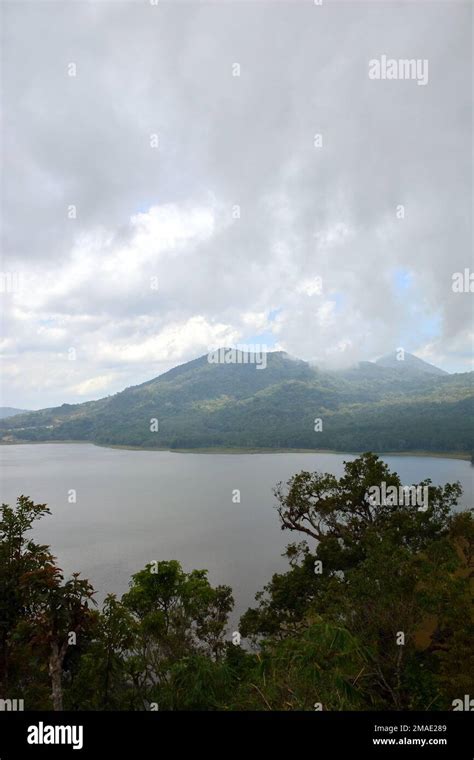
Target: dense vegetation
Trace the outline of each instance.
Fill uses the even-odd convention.
[[[207,447],[328,449],[342,451],[427,451],[472,453],[473,448],[471,420],[474,410],[473,373],[449,375],[406,354],[405,361],[383,364],[363,363],[350,371],[322,372],[281,352],[267,353],[267,368],[258,370],[255,364],[209,364],[205,355],[139,386],[131,387],[116,395],[95,401],[43,410],[0,420],[0,437],[4,442],[65,440],[90,441],[99,444],[162,448],[203,448]]]
[[[282,529],[296,532],[304,540],[288,546],[289,572],[276,575],[257,597],[257,605],[242,616],[238,632],[227,631],[227,617],[234,604],[230,587],[210,585],[205,569],[184,573],[177,561],[156,561],[135,574],[121,600],[110,594],[100,610],[95,607],[91,585],[77,575],[66,582],[48,546],[38,545],[29,535],[35,521],[48,514],[48,508],[21,495],[14,507],[2,505],[0,516],[0,699],[24,699],[25,709],[120,710],[373,710],[451,710],[453,700],[474,693],[472,578],[474,566],[474,526],[471,512],[454,512],[461,490],[457,483],[435,488],[428,480],[429,502],[427,510],[403,503],[374,506],[367,493],[373,484],[401,485],[400,480],[376,455],[368,453],[347,464],[340,480],[329,474],[302,472],[276,487],[277,507]]]

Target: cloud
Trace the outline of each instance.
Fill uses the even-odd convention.
[[[292,355],[338,366],[382,354],[400,345],[438,360],[447,369],[466,369],[472,325],[471,296],[451,292],[452,273],[469,266],[472,221],[470,69],[472,8],[469,3],[327,4],[297,3],[58,3],[4,2],[3,106],[5,113],[2,271],[22,273],[21,288],[0,294],[4,313],[2,354],[7,370],[2,391],[4,405],[38,407],[93,398],[145,380],[199,354],[218,341],[246,343],[253,335],[267,334]],[[368,77],[368,62],[385,54],[396,59],[417,58],[429,60],[429,83],[421,88],[413,81],[374,81]],[[78,360],[67,359],[71,346]]]
[[[113,379],[113,375],[103,375],[83,381],[72,388],[71,390],[81,396],[93,394],[102,391],[110,386],[110,384]]]

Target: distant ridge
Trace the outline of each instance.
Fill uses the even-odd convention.
[[[11,407],[0,407],[0,419],[3,419],[11,417],[20,414],[28,412],[30,410],[19,409]]]

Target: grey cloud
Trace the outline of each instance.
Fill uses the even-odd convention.
[[[441,315],[441,332],[433,340],[451,368],[467,369],[464,346],[473,317],[469,295],[451,292],[451,274],[468,266],[472,236],[470,19],[473,11],[468,3],[324,3],[165,3],[55,3],[5,3],[3,105],[6,112],[3,211],[5,223],[3,269],[22,268],[29,274],[60,273],[70,266],[79,239],[100,229],[111,237],[97,257],[133,243],[130,215],[155,205],[173,204],[180,208],[212,206],[215,199],[216,234],[176,253],[164,251],[121,288],[91,271],[84,280],[71,281],[67,293],[48,292],[23,329],[12,312],[4,326],[7,336],[17,335],[16,349],[26,363],[40,319],[72,315],[64,345],[73,339],[90,348],[84,377],[105,373],[104,365],[94,361],[92,348],[100,334],[113,345],[129,336],[138,341],[197,315],[233,326],[248,338],[242,314],[282,308],[277,339],[290,353],[307,358],[334,359],[334,345],[344,342],[343,362],[387,352],[410,327],[412,351],[427,342],[416,320]],[[429,59],[429,82],[424,88],[411,81],[370,81],[367,61],[381,55]],[[401,309],[392,273],[400,269],[413,271],[413,309]],[[341,293],[345,300],[333,323],[322,325],[314,314],[331,293]],[[320,274],[324,280],[323,297],[305,298],[298,293],[298,282]],[[351,234],[329,245],[323,238],[342,223]],[[158,299],[145,284],[155,270],[161,281]],[[234,203],[241,205],[241,219],[229,225],[226,220]],[[78,219],[67,220],[67,205],[77,204]],[[150,134],[159,133],[160,150],[150,149]],[[67,77],[67,63],[77,63],[77,78]],[[405,205],[405,220],[394,217],[397,204]],[[323,148],[313,147],[315,132],[323,135]],[[231,77],[234,62],[241,64],[241,77]],[[41,351],[46,337],[38,333],[36,349]],[[149,364],[150,377],[161,360]],[[140,315],[153,318],[139,326]],[[318,339],[309,339],[308,323]]]

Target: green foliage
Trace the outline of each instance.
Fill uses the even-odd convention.
[[[279,640],[268,640],[263,644],[258,666],[241,689],[240,697],[243,702],[242,709],[277,710],[342,710],[362,708],[363,699],[357,685],[358,677],[363,667],[364,657],[358,642],[345,628],[321,620],[311,624],[299,636],[291,635]]]
[[[435,488],[426,480],[420,485],[429,488],[428,508],[424,512],[413,504],[374,505],[369,501],[368,487],[384,482],[398,486],[401,481],[375,455],[368,453],[345,465],[345,474],[339,480],[328,474],[302,472],[277,487],[278,511],[283,528],[300,532],[316,541],[313,554],[307,543],[289,546],[288,554],[293,567],[287,574],[277,575],[257,598],[258,607],[246,612],[241,621],[241,631],[256,642],[292,640],[320,617],[344,628],[364,653],[358,684],[363,691],[366,709],[411,709],[448,708],[457,693],[455,683],[461,688],[473,683],[472,613],[473,522],[471,513],[451,514],[461,492],[458,483]],[[453,651],[467,663],[468,670],[462,678],[454,678]],[[322,562],[323,574],[313,573],[317,562]]]
[[[77,637],[85,633],[95,621],[89,603],[94,592],[88,581],[80,579],[77,574],[64,583],[62,573],[48,547],[38,544],[27,536],[35,521],[50,512],[45,504],[35,504],[27,497],[19,496],[15,509],[3,503],[0,512],[0,641],[0,693],[10,699],[18,692],[27,702],[30,695],[40,698],[40,707],[48,707],[46,677],[51,678],[51,699],[55,709],[62,709],[62,672],[70,633]]]

